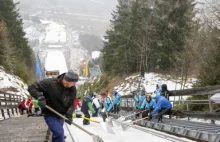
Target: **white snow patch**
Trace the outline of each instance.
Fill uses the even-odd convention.
[[[171,77],[169,76],[165,76],[160,74],[152,73],[145,73],[145,75],[141,82],[140,86],[141,86],[145,87],[146,91],[150,93],[154,92],[156,88],[156,84],[160,83],[161,84],[167,84],[168,90],[180,90],[181,88],[181,83],[180,85],[181,79],[176,79],[178,80],[171,79]],[[126,85],[125,87],[123,83],[116,86],[114,87],[116,88],[118,92],[123,92],[124,95],[127,95],[132,91],[136,90],[138,86],[139,82],[139,75],[134,75],[130,76],[125,79],[127,81],[131,83]],[[192,86],[196,81],[198,79],[193,78],[189,78],[186,83],[184,89],[192,88]],[[169,99],[173,100],[174,98],[172,97]]]
[[[3,91],[8,93],[20,95],[25,98],[27,98],[27,95],[29,95],[29,92],[27,90],[27,85],[17,76],[10,74],[6,73],[3,68],[3,67],[0,66],[0,90],[4,90]],[[14,89],[11,89],[12,88]]]
[[[220,103],[220,93],[217,93],[213,95],[210,99],[211,100],[215,102],[216,103]]]
[[[100,51],[93,51],[92,54],[92,58],[94,59],[99,58],[99,57],[101,53]]]

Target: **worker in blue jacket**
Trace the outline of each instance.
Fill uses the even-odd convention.
[[[158,95],[154,95],[155,101],[156,101],[156,105],[154,109],[151,114],[151,115],[155,117],[152,118],[158,119],[158,122],[162,122],[162,115],[163,115],[168,112],[172,109],[172,105],[169,101],[169,100],[162,96]]]
[[[151,94],[147,94],[146,97],[146,98],[142,104],[140,108],[141,108],[142,111],[146,109],[147,110],[142,113],[142,118],[147,117],[148,115],[148,113],[151,114],[152,110],[155,108],[156,104],[155,100],[153,98],[152,100]],[[148,121],[149,120],[151,119],[150,116],[152,115],[149,115]]]
[[[139,105],[141,106],[146,98],[146,92],[144,87],[143,87],[140,92]]]
[[[157,83],[156,86],[156,90],[153,92],[157,95],[160,95],[161,93],[161,83]]]
[[[138,93],[136,93],[134,97],[134,100],[136,109],[138,109],[139,110],[141,105],[140,104],[140,94]]]
[[[120,105],[122,101],[121,95],[115,90],[112,91],[113,95],[114,109],[114,113],[117,113],[117,115],[120,110]]]
[[[101,93],[101,95],[103,102],[104,107],[101,113],[104,123],[105,121],[105,120],[110,112],[113,112],[114,108],[114,105],[112,100],[110,96],[106,93]]]
[[[138,93],[137,92],[134,96],[135,108],[135,112],[138,113],[137,115],[136,113],[136,118],[138,118],[139,117],[139,113],[137,112],[139,112],[141,107],[140,102],[140,94]]]

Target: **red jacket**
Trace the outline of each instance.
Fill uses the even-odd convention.
[[[79,99],[76,98],[74,101],[74,109],[78,108],[77,107],[77,106],[80,107],[81,107],[81,105]]]
[[[26,106],[31,108],[33,106],[31,98],[28,98],[25,104]]]
[[[25,108],[25,100],[24,100],[20,102],[18,104],[19,109],[20,108]]]

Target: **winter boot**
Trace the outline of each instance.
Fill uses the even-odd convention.
[[[91,123],[89,121],[84,119],[83,121],[83,125],[89,125]]]

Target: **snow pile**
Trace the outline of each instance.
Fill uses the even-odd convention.
[[[18,77],[17,76],[6,73],[2,67],[0,65],[0,91],[1,91],[14,94],[20,95],[25,98],[27,98],[27,94],[28,96],[29,94],[27,90],[27,85],[21,81],[22,80]]]
[[[58,51],[54,50],[56,51],[51,51],[47,53],[47,56],[45,62],[45,70],[48,71],[52,71],[59,70],[60,75],[61,74],[64,73],[68,71],[65,58],[62,52],[60,51]]]
[[[213,95],[210,99],[212,101],[216,103],[220,103],[220,93],[217,93]]]
[[[94,59],[99,58],[99,57],[101,53],[100,51],[93,51],[92,54],[92,59]]]
[[[141,80],[141,86],[145,87],[146,91],[151,93],[155,91],[156,87],[156,84],[167,84],[168,90],[180,90],[181,88],[181,80],[180,78],[176,80],[172,79],[171,78],[170,76],[160,75],[162,74],[150,73],[145,73],[145,77]],[[134,75],[126,78],[124,83],[122,83],[119,85],[114,87],[115,89],[123,95],[127,95],[132,91],[136,90],[138,88],[139,80],[140,79],[139,75]],[[192,88],[192,85],[195,83],[197,79],[193,78],[188,78],[184,87],[184,89]]]

